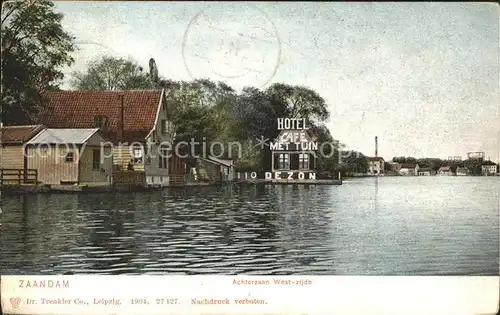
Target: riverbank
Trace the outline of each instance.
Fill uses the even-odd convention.
[[[170,188],[180,188],[223,185],[248,184],[284,185],[342,185],[342,180],[330,180],[326,179],[308,180],[276,180],[254,179],[241,180],[224,182],[194,182],[175,185],[163,186],[147,186],[135,184],[123,184],[111,186],[99,186],[77,185],[39,185],[19,184],[4,185],[0,187],[0,191],[5,195],[18,195],[27,194],[50,193],[57,193],[61,194],[68,193],[92,193],[115,192],[141,192],[159,190]]]
[[[171,188],[194,187],[213,185],[217,183],[187,183],[182,185],[160,186],[148,186],[133,184],[123,184],[111,186],[94,186],[72,185],[5,185],[0,188],[0,191],[5,195],[39,194],[50,194],[54,193],[58,194],[73,193],[94,193],[117,192],[144,192],[164,189],[165,188]]]

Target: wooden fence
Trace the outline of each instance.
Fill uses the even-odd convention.
[[[32,184],[36,185],[38,182],[38,173],[36,169],[0,169],[0,185],[16,184],[20,185],[23,184]]]

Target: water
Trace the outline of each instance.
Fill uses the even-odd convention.
[[[171,189],[160,192],[119,194],[3,196],[0,232],[0,274],[83,274],[252,274],[279,275],[302,274],[329,275],[499,275],[499,200],[500,182],[498,177],[384,177],[347,180],[343,186],[236,186]]]

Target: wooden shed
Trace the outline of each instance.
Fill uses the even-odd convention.
[[[113,168],[112,151],[112,146],[103,136],[97,127],[92,129],[45,129],[26,143],[26,147],[28,168],[38,170],[38,181],[43,184],[56,185],[69,185],[76,184],[84,186],[106,186],[112,184],[112,172]]]
[[[0,180],[2,184],[16,183],[18,184],[25,183],[29,181],[36,181],[36,176],[33,178],[34,173],[28,171],[27,161],[25,151],[25,144],[42,130],[44,129],[44,125],[19,125],[15,126],[4,126],[0,128]]]
[[[5,126],[0,129],[0,168],[5,169],[21,169],[25,168],[24,149],[24,144],[41,131],[44,127],[41,125],[21,125],[17,126]]]

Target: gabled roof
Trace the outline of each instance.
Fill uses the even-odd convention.
[[[407,163],[403,163],[401,166],[402,169],[411,169],[409,168],[414,169],[417,165],[418,164]]]
[[[163,90],[136,90],[132,91],[59,91],[42,93],[45,100],[45,107],[39,117],[39,122],[50,128],[95,128],[95,116],[105,116],[106,120],[102,130],[103,135],[113,143],[143,141],[153,128],[162,99]],[[120,95],[123,95],[123,139],[120,139],[121,105]]]
[[[490,166],[497,165],[497,164],[490,160],[487,160],[483,162],[482,165],[486,166]]]
[[[443,166],[441,167],[440,167],[438,171],[450,171],[451,169],[451,167],[449,166]]]
[[[208,158],[209,159],[214,161],[220,164],[227,166],[232,166],[233,164],[233,160],[229,159],[226,159],[218,158],[214,156],[209,155]]]
[[[20,125],[16,126],[5,126],[0,129],[0,143],[17,143],[21,144],[29,140],[43,129],[45,127],[42,125]]]
[[[368,160],[371,161],[383,161],[385,160],[381,157],[368,157]]]
[[[28,140],[28,144],[34,144],[32,145],[41,144],[83,144],[92,136],[100,130],[97,127],[92,129],[45,129],[29,141]]]

